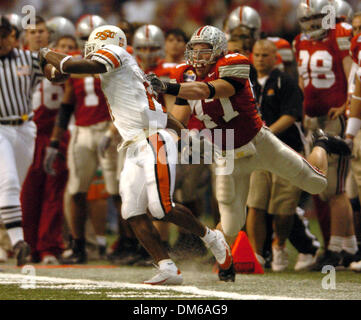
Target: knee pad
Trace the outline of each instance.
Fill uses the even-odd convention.
[[[290,180],[293,184],[297,186],[303,190],[311,194],[320,194],[326,189],[327,185],[327,179],[325,176],[318,172],[305,160],[303,158],[303,166],[301,171],[291,180]]]
[[[234,178],[230,175],[218,175],[216,178],[216,198],[218,202],[226,204],[231,204],[233,201],[235,197],[235,185]]]

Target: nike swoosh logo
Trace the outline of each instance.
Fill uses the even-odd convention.
[[[208,74],[208,77],[212,77],[215,73],[215,72],[210,73],[212,74]]]
[[[229,269],[232,263],[232,253],[231,255],[230,249],[228,245],[224,244],[226,248],[226,257],[224,263],[219,265],[220,268],[224,270],[225,270]]]

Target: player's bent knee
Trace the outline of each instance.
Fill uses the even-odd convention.
[[[310,165],[305,159],[303,165],[303,170],[295,177],[290,181],[294,184],[303,190],[311,194],[320,194],[326,189],[327,185],[327,178]]]

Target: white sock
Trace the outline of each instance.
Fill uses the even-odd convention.
[[[343,242],[342,249],[349,253],[353,255],[358,251],[357,240],[355,235],[347,237],[345,237],[343,238]]]
[[[13,228],[7,229],[8,234],[11,242],[12,246],[16,246],[14,245],[19,241],[24,240],[23,228],[21,227],[17,227]]]
[[[330,239],[329,243],[328,248],[330,251],[336,252],[338,253],[342,251],[343,241],[344,238],[339,236],[331,236]]]
[[[201,237],[200,238],[207,244],[208,244],[213,241],[216,237],[216,235],[215,231],[207,227],[206,228],[206,232],[205,236]]]
[[[96,240],[98,245],[102,246],[106,246],[106,237],[104,236],[96,235]]]
[[[158,262],[159,268],[161,270],[169,270],[173,272],[178,272],[178,269],[174,262],[170,259],[165,259]]]

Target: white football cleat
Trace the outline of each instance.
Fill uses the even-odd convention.
[[[175,272],[171,270],[166,269],[162,270],[157,267],[158,268],[158,272],[155,276],[148,280],[143,282],[144,284],[155,285],[181,285],[183,281],[183,278],[181,273],[179,269]]]
[[[0,248],[0,263],[5,263],[7,261],[8,257],[7,251],[1,247]]]
[[[361,260],[357,262],[352,262],[349,267],[352,271],[359,272],[361,272]]]
[[[316,261],[316,255],[299,253],[297,259],[297,260],[293,270],[298,271],[308,270]]]
[[[276,272],[280,272],[285,270],[288,266],[288,255],[287,251],[285,247],[283,248],[276,246],[272,246],[272,252],[273,256],[271,265],[272,267],[272,271]]]
[[[216,236],[214,240],[207,244],[206,242],[206,245],[211,251],[216,259],[218,263],[220,268],[225,270],[230,268],[230,267],[232,263],[232,257],[231,250],[225,239],[225,238],[222,232],[218,230],[213,230],[216,234]]]
[[[47,255],[45,256],[44,256],[41,262],[42,265],[59,265],[59,261],[58,260],[55,256],[51,255]]]

